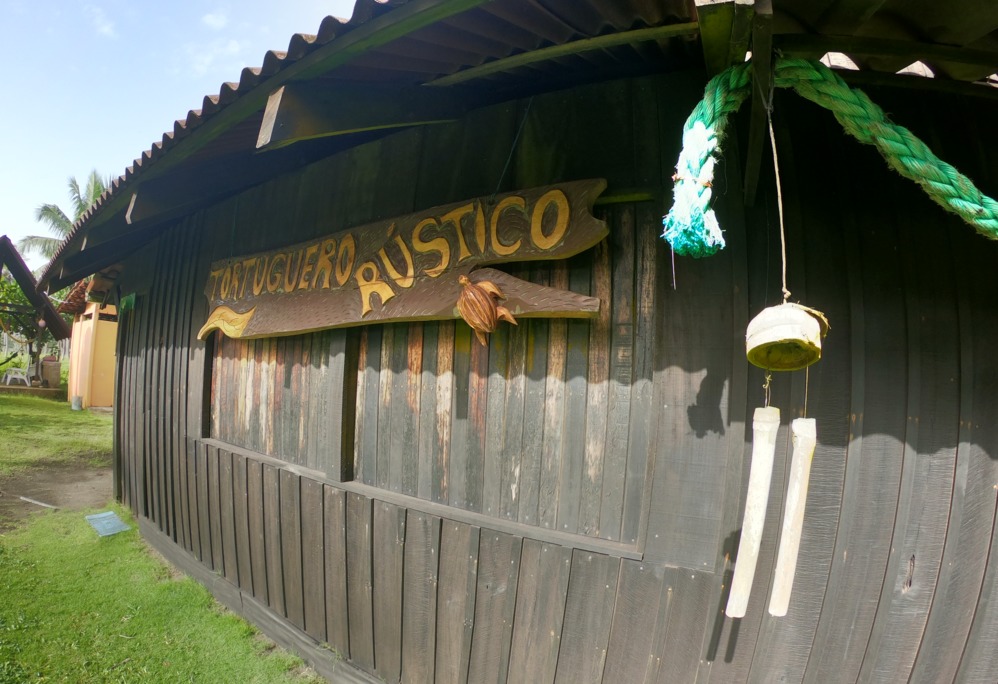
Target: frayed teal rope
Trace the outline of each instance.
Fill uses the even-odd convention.
[[[852,89],[836,74],[820,62],[780,58],[776,63],[774,83],[778,87],[790,87],[803,97],[831,110],[846,131],[862,143],[875,146],[891,167],[903,176],[919,184],[931,198],[946,210],[958,215],[985,237],[998,240],[998,202],[982,193],[971,180],[933,154],[925,144],[907,129],[889,122],[884,112],[861,91]],[[704,98],[694,109],[684,125],[683,146],[676,169],[673,206],[663,221],[663,236],[678,254],[697,258],[712,255],[725,246],[723,236],[710,205],[715,157],[729,117],[750,94],[751,78],[750,63],[734,65],[711,80],[706,86]]]

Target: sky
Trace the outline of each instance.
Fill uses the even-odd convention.
[[[4,96],[0,97],[0,235],[8,235],[15,244],[23,235],[48,235],[46,226],[34,220],[36,207],[52,202],[71,214],[67,179],[74,175],[82,184],[93,168],[106,178],[118,176],[191,109],[200,109],[204,95],[217,94],[223,81],[238,81],[242,67],[260,67],[267,50],[285,51],[293,33],[316,34],[325,15],[349,19],[355,0],[169,0],[0,0],[0,44],[2,48]],[[33,271],[46,263],[43,257],[24,255]]]

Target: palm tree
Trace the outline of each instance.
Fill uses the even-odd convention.
[[[43,204],[36,209],[35,215],[37,221],[47,224],[50,232],[57,237],[37,236],[33,235],[22,238],[17,245],[19,251],[23,254],[35,252],[49,259],[53,257],[63,241],[69,234],[73,226],[100,197],[110,184],[110,179],[105,180],[94,169],[87,178],[86,185],[82,190],[76,178],[71,176],[68,180],[70,198],[73,205],[73,217],[72,221],[56,204]]]

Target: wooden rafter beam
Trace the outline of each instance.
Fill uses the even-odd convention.
[[[40,316],[45,322],[55,339],[60,340],[70,337],[71,331],[66,323],[52,305],[47,296],[37,291],[37,284],[33,275],[8,237],[0,235],[0,271],[5,266],[34,309],[34,315],[30,317],[33,323],[36,316]]]
[[[507,71],[535,63],[612,47],[666,39],[671,37],[695,34],[698,29],[697,23],[682,23],[670,25],[646,28],[583,39],[498,59],[445,76],[426,83],[431,86],[449,86]]]
[[[755,7],[752,30],[752,60],[753,84],[751,100],[751,109],[745,162],[744,185],[744,201],[747,206],[754,205],[761,161],[767,130],[768,113],[771,106],[770,97],[773,76],[772,61],[772,21],[773,17],[772,0],[757,0]]]
[[[825,9],[816,23],[815,29],[825,34],[851,34],[864,24],[885,4],[886,0],[836,0]]]
[[[983,67],[987,70],[998,71],[998,51],[972,49],[912,41],[890,40],[849,36],[833,36],[806,34],[782,34],[774,36],[774,46],[788,57],[818,58],[828,52],[840,52],[850,56],[869,57],[902,57],[909,63],[919,60],[929,64],[950,63]]]
[[[394,88],[337,83],[322,79],[315,81],[290,83],[282,86],[271,94],[266,106],[256,145],[259,150],[272,150],[305,140],[370,131],[451,122],[466,112],[467,104],[445,92],[432,92],[420,87]]]
[[[699,29],[707,74],[712,76],[722,71],[732,64],[743,61],[748,47],[754,0],[695,0]]]
[[[288,149],[274,155],[265,155],[243,152],[216,158],[199,164],[192,168],[182,167],[175,172],[141,184],[132,194],[125,215],[125,224],[131,228],[120,226],[98,227],[91,232],[90,245],[99,244],[119,236],[123,228],[127,231],[140,224],[151,222],[160,222],[184,216],[203,206],[246,188],[254,186],[307,164],[324,155],[338,150],[342,144],[337,141],[321,141],[321,143],[302,150]]]
[[[58,273],[54,274],[50,282],[50,289],[57,290],[77,281],[81,274],[92,274],[105,267],[119,262],[147,244],[157,236],[162,228],[162,224],[145,225],[115,241],[105,243],[68,257]]]
[[[357,58],[371,50],[396,40],[420,29],[483,4],[490,0],[414,0],[361,24],[286,67],[268,80],[269,88],[252,88],[199,126],[197,132],[177,142],[166,157],[141,172],[142,181],[151,180],[166,174],[240,122],[264,108],[271,92],[279,86],[297,80],[309,80],[322,75]],[[87,227],[96,226],[127,210],[132,198],[131,193],[122,192],[112,196],[87,223]],[[62,262],[78,250],[81,237],[69,244],[58,260],[50,263],[46,270],[45,280],[62,270]]]
[[[838,70],[835,72],[851,86],[860,87],[877,87],[900,88],[908,90],[922,90],[932,92],[940,92],[969,97],[981,98],[998,101],[998,86],[979,83],[979,84],[935,78],[927,78],[913,75],[866,71]]]

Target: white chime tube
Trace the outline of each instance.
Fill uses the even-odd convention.
[[[814,419],[799,418],[794,420],[791,425],[793,450],[790,479],[786,500],[784,517],[775,572],[773,589],[770,597],[769,614],[784,617],[787,613],[795,574],[805,510],[810,470],[816,443],[816,424]]]
[[[755,408],[753,424],[753,445],[747,496],[739,545],[733,579],[726,609],[726,616],[739,619],[745,616],[758,558],[768,502],[775,450],[776,438],[780,423],[780,410],[775,407]]]

